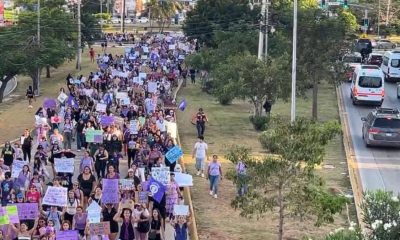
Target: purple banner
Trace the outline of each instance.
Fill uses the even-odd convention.
[[[21,220],[32,219],[36,219],[39,215],[38,207],[38,203],[20,203],[15,205],[17,205],[19,219]]]
[[[104,179],[102,180],[103,186],[102,195],[102,199],[101,199],[103,203],[119,203],[119,179]]]
[[[56,239],[59,240],[79,240],[78,233],[78,231],[74,230],[68,230],[66,231],[57,231],[56,234]]]
[[[113,124],[114,122],[114,116],[101,116],[100,122],[102,126],[109,126]]]
[[[149,190],[154,200],[155,200],[159,203],[160,203],[165,193],[166,189],[166,187],[160,182],[156,180],[152,177],[151,176],[149,183]]]
[[[43,107],[46,108],[56,108],[57,103],[56,100],[57,99],[45,98],[44,102],[43,103]]]

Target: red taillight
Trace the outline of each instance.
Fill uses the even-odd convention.
[[[383,89],[381,92],[381,96],[384,97],[385,95],[385,91]]]
[[[372,129],[369,129],[368,133],[371,134],[378,134],[380,132],[379,129],[375,128],[370,128]]]

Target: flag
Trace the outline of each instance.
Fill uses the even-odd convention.
[[[187,103],[185,99],[183,99],[180,103],[178,107],[181,111],[184,111],[187,105]]]
[[[160,203],[165,193],[166,189],[166,187],[160,182],[151,177],[149,183],[148,188],[151,193],[152,196],[154,200],[155,200],[159,203]]]
[[[75,101],[73,96],[71,95],[70,95],[67,100],[67,105],[68,105],[74,108],[78,108],[79,106],[76,101]]]

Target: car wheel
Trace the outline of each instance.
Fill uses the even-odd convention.
[[[396,45],[393,44],[392,47],[393,49],[396,48]]]
[[[353,99],[352,97],[352,101],[353,105],[357,105],[357,102],[354,97]]]
[[[371,146],[368,142],[368,140],[366,139],[363,141],[365,142],[365,146],[368,148],[372,147]]]

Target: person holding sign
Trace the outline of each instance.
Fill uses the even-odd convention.
[[[119,223],[123,222],[122,223],[119,238],[121,240],[133,240],[138,238],[135,238],[134,227],[135,220],[132,215],[132,210],[127,208],[122,209],[122,206],[120,201],[117,214],[116,213],[113,219],[113,220]]]

